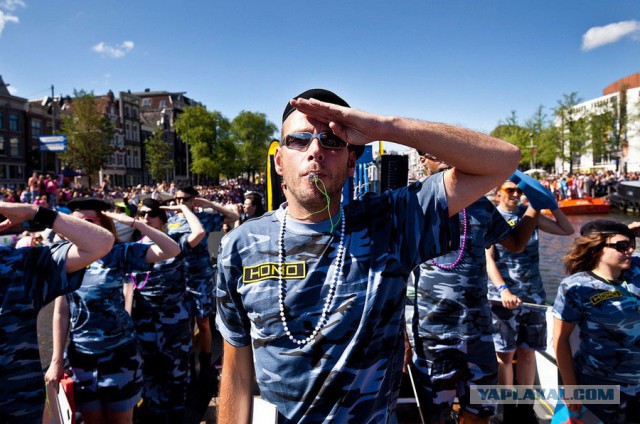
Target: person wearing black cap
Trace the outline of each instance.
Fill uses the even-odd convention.
[[[191,316],[194,317],[199,331],[199,362],[200,368],[199,379],[204,384],[208,383],[211,372],[212,350],[212,334],[209,318],[215,312],[214,275],[214,267],[208,247],[208,240],[210,232],[221,231],[224,224],[230,226],[240,218],[238,213],[218,203],[199,197],[199,193],[192,185],[187,185],[176,188],[176,200],[179,205],[185,205],[195,213],[205,231],[205,236],[189,250],[184,253],[184,259],[188,271],[186,276],[187,298],[187,303]],[[188,219],[180,211],[169,218],[168,233],[172,236],[185,233],[192,232]],[[215,213],[196,212],[197,208],[212,208]]]
[[[125,310],[124,288],[128,283],[127,274],[137,271],[145,271],[150,268],[150,264],[168,259],[180,254],[180,248],[170,237],[133,217],[107,212],[111,204],[96,198],[75,198],[67,204],[73,216],[91,222],[116,234],[113,219],[138,230],[153,241],[154,245],[116,242],[107,254],[89,265],[85,271],[82,287],[74,292],[56,299],[53,320],[53,349],[51,365],[45,376],[45,381],[56,388],[64,370],[63,352],[70,329],[70,341],[66,352],[74,383],[74,393],[76,408],[82,412],[84,422],[89,424],[100,422],[131,422],[133,409],[140,399],[142,380],[141,370],[142,362],[131,317]]]
[[[168,260],[155,263],[152,270],[131,275],[136,286],[132,316],[143,359],[143,402],[139,410],[139,421],[145,423],[181,423],[184,417],[187,388],[189,377],[189,355],[191,347],[191,336],[189,315],[186,305],[186,265],[183,259],[183,254],[199,244],[205,235],[205,231],[198,219],[185,204],[174,206],[161,206],[157,200],[145,198],[139,209],[138,218],[151,227],[161,231],[165,229],[167,221],[166,211],[179,211],[187,220],[192,232],[186,233],[177,233],[174,239],[180,245],[181,254]],[[138,242],[147,245],[152,245],[154,241],[145,236]]]
[[[620,385],[620,404],[589,404],[588,409],[605,423],[624,422],[640,422],[640,313],[640,258],[631,256],[636,246],[634,232],[623,224],[603,218],[584,224],[574,246],[564,258],[566,272],[571,275],[561,282],[553,308],[554,322],[554,332],[553,339],[559,371],[564,385]],[[572,353],[569,338],[575,327],[580,328],[580,344],[576,352]],[[580,412],[581,403],[568,404],[570,411]]]
[[[0,201],[1,231],[28,221],[41,227],[51,228],[70,242],[60,242],[49,246],[18,249],[0,246],[0,347],[0,374],[2,378],[0,385],[0,423],[42,423],[45,398],[42,369],[38,349],[37,318],[39,311],[57,297],[77,289],[81,284],[85,267],[108,252],[115,238],[109,232],[76,218],[30,204],[10,203]]]
[[[408,275],[416,265],[459,246],[459,211],[513,173],[521,155],[513,145],[479,133],[447,125],[371,114],[348,107],[347,103],[331,91],[316,89],[304,92],[288,103],[283,114],[281,143],[274,155],[276,172],[282,176],[286,202],[277,210],[245,223],[223,238],[218,258],[217,325],[225,340],[218,423],[248,422],[251,411],[251,392],[254,373],[263,399],[276,406],[280,423],[346,422],[393,422],[402,370],[404,346],[404,296]],[[454,167],[408,187],[376,195],[341,206],[342,189],[346,179],[354,174],[355,162],[365,144],[375,140],[387,140],[430,152]]]

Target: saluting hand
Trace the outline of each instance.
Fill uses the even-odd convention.
[[[324,102],[314,99],[309,100],[300,98],[291,100],[289,103],[299,111],[312,119],[329,125],[334,134],[350,144],[357,145],[364,145],[370,142],[381,139],[380,130],[383,122],[391,118],[372,114],[355,109]]]
[[[38,209],[38,206],[29,204],[15,203],[11,203],[0,201],[0,214],[2,215],[7,219],[0,223],[0,231],[3,231],[12,226],[33,219]]]

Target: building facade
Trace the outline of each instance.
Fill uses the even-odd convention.
[[[586,153],[572,158],[573,164],[560,158],[556,159],[556,170],[560,173],[566,172],[573,168],[574,172],[579,171],[591,172],[601,170],[640,172],[640,73],[636,73],[615,82],[606,87],[600,97],[582,102],[571,108],[570,112],[575,120],[583,119],[591,125],[594,117],[605,117],[611,121],[610,130],[603,140],[585,139]],[[562,126],[560,120],[556,119],[556,126]],[[565,157],[570,155],[565,146]],[[604,143],[596,148],[596,143]]]

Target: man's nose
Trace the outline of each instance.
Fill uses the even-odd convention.
[[[313,138],[307,150],[307,153],[310,159],[314,159],[317,161],[322,161],[324,158],[324,147],[322,147],[318,138]]]

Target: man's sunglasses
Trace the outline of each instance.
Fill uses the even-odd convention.
[[[151,218],[155,218],[159,217],[161,212],[156,210],[151,210],[147,211],[143,211],[139,213],[139,216],[142,217],[146,218],[147,217]]]
[[[511,196],[515,193],[519,196],[520,196],[524,193],[523,192],[520,188],[508,187],[506,188],[502,188],[501,190],[503,191],[510,196]]]
[[[341,139],[331,132],[324,132],[316,134],[308,132],[298,132],[296,133],[292,133],[284,137],[283,145],[288,148],[304,152],[307,150],[313,139],[318,139],[321,146],[327,149],[338,150],[346,149],[348,147],[348,143]]]
[[[604,244],[604,246],[612,248],[621,253],[625,253],[629,251],[630,250],[635,250],[636,246],[635,242],[629,241],[619,241],[615,243],[608,243]]]

